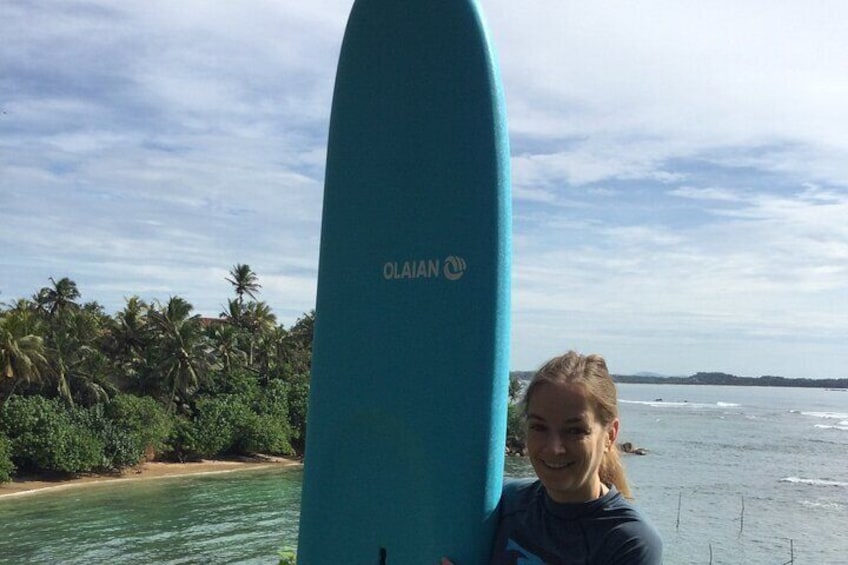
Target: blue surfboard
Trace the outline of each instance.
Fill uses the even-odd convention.
[[[501,84],[478,4],[472,0],[356,0],[348,20],[337,71],[328,143],[304,477],[297,562],[302,565],[435,565],[441,556],[450,556],[460,565],[484,564],[488,559],[502,481],[508,379],[511,224],[508,138]]]

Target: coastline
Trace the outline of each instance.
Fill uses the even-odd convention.
[[[0,500],[10,497],[27,496],[47,492],[98,485],[108,483],[112,484],[127,481],[153,480],[188,476],[216,474],[267,469],[276,467],[280,468],[302,466],[302,461],[298,459],[269,456],[258,456],[250,458],[219,460],[205,460],[184,463],[155,461],[142,463],[137,466],[126,469],[120,473],[87,475],[65,479],[52,479],[37,477],[27,477],[17,478],[8,483],[0,484]]]

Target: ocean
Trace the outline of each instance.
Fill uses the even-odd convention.
[[[663,535],[666,564],[772,564],[845,565],[848,555],[848,392],[818,389],[621,384],[619,390],[622,425],[619,439],[649,450],[647,456],[627,455],[624,460],[637,504]],[[161,563],[166,564],[215,563],[276,564],[279,549],[296,546],[301,469],[277,469],[94,486],[20,497],[0,498],[0,563],[23,564]],[[507,458],[507,476],[532,476],[528,461],[522,458]]]

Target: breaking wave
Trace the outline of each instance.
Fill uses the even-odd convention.
[[[647,401],[628,400],[620,399],[619,403],[642,405],[661,408],[693,408],[706,409],[725,408],[740,407],[742,404],[728,402],[704,403],[681,401],[665,401],[661,400]]]
[[[824,479],[815,479],[796,477],[787,477],[779,480],[779,482],[808,485],[813,486],[825,486],[848,487],[848,482],[837,481]]]

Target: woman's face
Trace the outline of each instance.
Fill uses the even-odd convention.
[[[527,449],[532,464],[547,493],[554,501],[562,503],[583,502],[597,498],[601,491],[599,469],[604,454],[616,439],[619,423],[617,419],[606,427],[598,420],[583,386],[577,384],[542,382],[533,391],[527,409]]]

